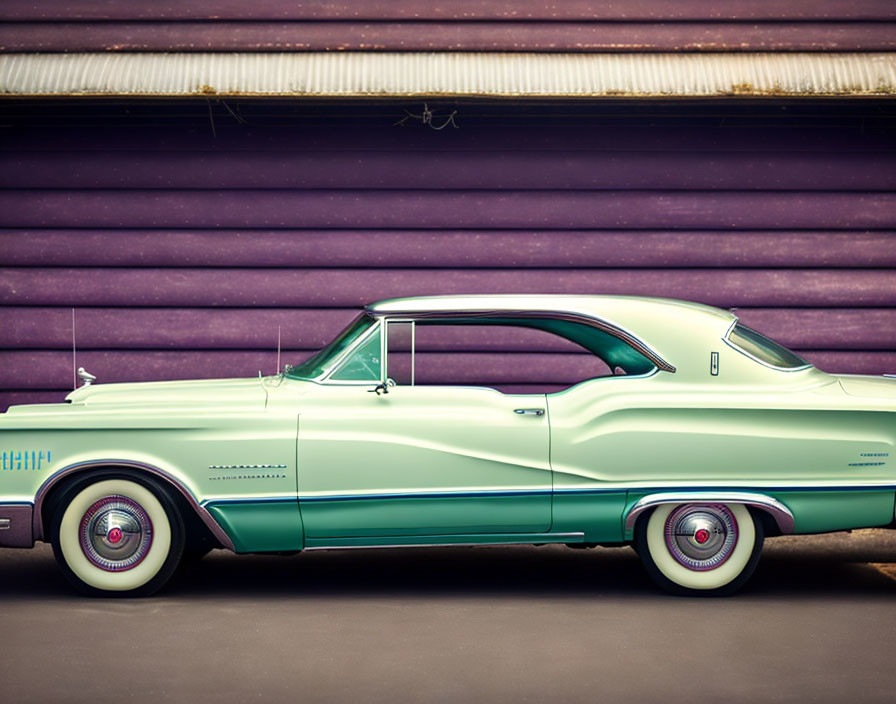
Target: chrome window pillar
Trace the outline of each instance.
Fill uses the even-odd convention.
[[[381,322],[384,332],[382,336],[382,342],[383,376],[382,383],[386,383],[389,378],[388,362],[389,358],[389,342],[388,340],[391,324],[396,323],[405,323],[410,324],[410,352],[411,356],[410,369],[410,382],[409,386],[415,386],[415,369],[416,323],[414,319],[403,317],[394,318],[392,317],[381,317]]]

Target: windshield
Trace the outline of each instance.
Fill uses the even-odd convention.
[[[761,334],[739,323],[734,326],[727,339],[738,348],[763,363],[776,367],[787,369],[805,368],[811,364],[786,348]]]
[[[338,356],[367,330],[377,322],[374,318],[363,313],[346,328],[326,347],[299,365],[292,368],[286,373],[286,377],[302,379],[317,379],[333,361]]]

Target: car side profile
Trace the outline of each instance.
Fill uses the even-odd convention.
[[[76,588],[89,595],[148,595],[164,585],[185,555],[199,556],[218,546],[240,553],[379,547],[561,543],[574,547],[632,545],[657,584],[678,595],[725,595],[740,588],[756,568],[765,537],[894,525],[896,478],[892,458],[896,429],[896,378],[828,374],[741,323],[734,313],[694,303],[637,297],[504,295],[403,298],[370,304],[324,350],[278,374],[261,378],[109,384],[92,383],[92,374],[60,404],[14,406],[0,416],[0,546],[26,548],[49,541],[63,574]],[[531,369],[562,367],[546,384],[533,383]],[[506,349],[544,352],[507,355]]]

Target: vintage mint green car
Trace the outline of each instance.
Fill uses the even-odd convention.
[[[401,298],[369,305],[329,346],[298,366],[265,378],[95,385],[89,383],[68,395],[66,403],[12,407],[0,417],[0,546],[31,547],[35,540],[50,541],[65,577],[87,594],[145,595],[168,581],[183,556],[222,547],[242,553],[388,546],[563,543],[576,548],[633,544],[654,581],[677,594],[728,594],[740,587],[754,570],[765,536],[894,525],[896,410],[896,379],[829,375],[744,325],[729,311],[673,300],[601,296],[505,296]],[[545,360],[567,360],[574,373],[562,387],[539,388],[534,367],[505,371],[534,356],[506,351],[541,349]],[[527,381],[523,387],[501,388],[508,377]],[[464,355],[466,351],[497,349],[499,354]]]

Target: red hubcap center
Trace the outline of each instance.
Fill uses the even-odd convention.
[[[702,544],[707,542],[709,538],[709,531],[705,529],[698,529],[695,534],[695,539],[698,543]]]
[[[117,527],[110,530],[107,536],[108,540],[114,544],[120,542],[123,536],[121,529]]]

